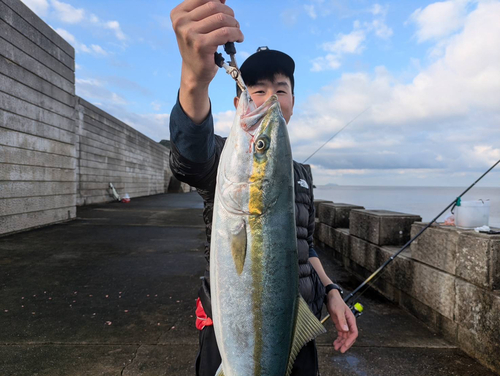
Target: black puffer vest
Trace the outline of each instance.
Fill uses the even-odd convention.
[[[295,199],[295,207],[299,268],[299,291],[310,307],[313,312],[319,319],[324,299],[324,288],[318,276],[309,262],[309,250],[313,245],[314,222],[313,185],[310,171],[307,166],[294,161]],[[181,181],[195,187],[204,201],[204,208],[203,215],[206,226],[207,242],[205,246],[205,257],[207,261],[204,281],[199,294],[206,312],[211,317],[210,306],[209,267],[212,220],[217,170],[220,157],[226,139],[215,134],[215,152],[213,157],[205,163],[193,163],[182,156],[172,142],[171,146],[170,165],[174,176]]]

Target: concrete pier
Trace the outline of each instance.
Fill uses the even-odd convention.
[[[133,199],[129,204],[113,203],[78,207],[77,220],[0,238],[0,375],[152,375],[194,376],[194,363],[198,346],[198,333],[194,325],[195,299],[205,265],[203,251],[205,232],[202,216],[202,202],[196,193],[159,195]],[[451,375],[495,375],[459,349],[431,331],[421,322],[376,293],[370,290],[360,299],[367,312],[358,319],[360,335],[352,349],[345,354],[336,353],[331,345],[336,335],[332,323],[327,324],[328,333],[317,339],[322,376],[377,375]],[[327,272],[349,291],[359,283],[322,249],[317,248]]]

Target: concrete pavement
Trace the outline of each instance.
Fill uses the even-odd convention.
[[[78,208],[77,220],[0,238],[0,375],[194,375],[194,360],[197,352],[198,334],[194,326],[194,307],[196,294],[205,265],[203,250],[205,232],[202,217],[202,203],[196,193],[160,195],[133,199],[130,204],[111,203]],[[327,324],[328,333],[318,338],[321,375],[479,375],[495,375],[453,346],[434,334],[418,320],[374,293],[366,293],[361,300],[367,311],[359,320],[360,338],[347,354],[336,353],[330,345],[336,336],[332,323]],[[332,260],[322,256],[325,269],[347,289],[355,288],[357,282]]]

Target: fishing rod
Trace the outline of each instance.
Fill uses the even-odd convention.
[[[342,131],[346,128],[364,113],[372,106],[369,106],[352,119],[346,124],[329,139],[315,151],[307,158],[302,162],[304,164],[320,150],[326,145]]]
[[[437,221],[439,217],[445,213],[451,206],[459,205],[461,198],[492,170],[500,163],[500,159],[453,201],[429,223],[416,235],[411,239],[401,248],[374,272],[353,291],[342,300],[349,306],[355,317],[359,317],[363,312],[363,306],[359,303],[348,304],[350,301],[358,298],[368,289],[368,285],[370,282],[374,282],[380,277],[382,272],[395,258],[412,244],[426,230]],[[324,324],[330,316],[329,313],[325,318],[320,321]],[[366,286],[365,290],[361,291]]]

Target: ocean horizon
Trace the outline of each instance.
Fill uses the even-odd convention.
[[[343,203],[359,205],[369,210],[385,210],[420,215],[424,222],[429,222],[433,219],[463,192],[467,187],[435,187],[413,186],[358,186],[336,185],[317,185],[314,191],[315,199],[321,199],[330,200],[336,203]],[[462,201],[490,200],[490,206],[489,227],[500,227],[500,188],[494,187],[484,187],[478,186],[473,188],[463,196]],[[442,222],[450,213],[449,209],[445,214],[439,217],[438,222]]]

